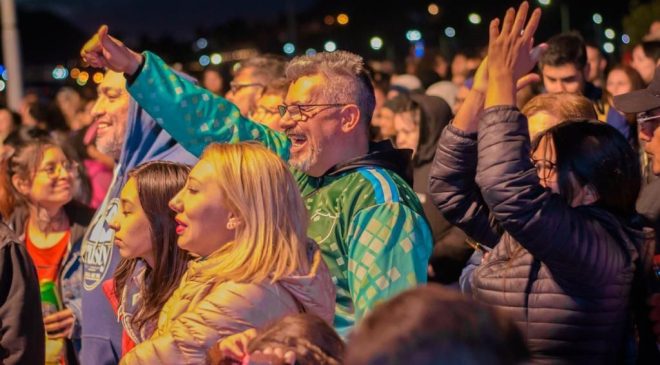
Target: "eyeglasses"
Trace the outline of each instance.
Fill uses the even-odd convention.
[[[279,107],[274,109],[264,107],[264,106],[259,105],[254,112],[253,115],[259,116],[264,115],[274,115],[281,116],[279,111]]]
[[[548,180],[554,176],[556,172],[556,164],[550,161],[546,160],[540,160],[532,159],[532,163],[533,163],[536,169],[538,174],[542,180]]]
[[[640,128],[640,131],[646,135],[651,136],[653,135],[655,130],[660,124],[660,115],[649,115],[645,113],[637,113],[637,121]]]
[[[333,104],[306,104],[284,105],[279,105],[278,108],[280,116],[283,117],[288,113],[293,120],[297,122],[304,122],[321,112],[329,108],[334,107],[341,107],[346,106],[352,104],[346,103],[337,103]],[[318,110],[314,113],[309,113],[306,109],[316,107],[325,107]]]
[[[66,162],[54,163],[50,163],[36,172],[40,173],[44,173],[48,178],[53,179],[59,177],[61,173],[61,169],[65,169],[68,173],[75,176],[78,172],[79,163],[70,161],[64,161]]]
[[[260,87],[265,88],[265,85],[258,83],[240,83],[230,82],[230,91],[234,94],[235,94],[242,89],[248,87]]]

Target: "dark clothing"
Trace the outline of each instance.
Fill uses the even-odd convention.
[[[42,317],[39,284],[36,270],[25,248],[13,232],[4,224],[0,222],[0,363],[7,365],[20,364],[43,364],[45,360],[45,331]]]
[[[639,337],[639,364],[660,364],[660,352],[656,344],[656,338],[652,330],[652,324],[649,318],[650,309],[647,301],[653,293],[660,293],[660,283],[653,270],[653,255],[660,255],[660,180],[656,179],[643,187],[636,205],[637,211],[644,217],[646,226],[652,228],[654,232],[650,233],[640,254],[640,270],[639,275],[640,283],[635,287],[638,298],[634,301],[637,329]]]
[[[83,204],[76,201],[72,201],[63,207],[70,224],[70,240],[59,268],[56,282],[59,298],[61,298],[62,304],[73,312],[75,320],[70,340],[77,357],[81,347],[82,301],[82,266],[80,262],[82,239],[93,216],[94,210]],[[16,233],[20,242],[25,244],[25,236],[29,215],[29,208],[20,205],[15,210],[8,222],[9,227]]]
[[[437,144],[442,132],[452,119],[453,115],[451,109],[444,99],[439,97],[413,93],[408,96],[415,107],[420,109],[419,132],[419,139],[415,154],[413,158],[414,178],[413,188],[420,200],[432,231],[434,243],[434,249],[429,262],[434,272],[429,276],[429,280],[445,284],[449,284],[457,281],[462,269],[470,256],[472,249],[465,243],[466,235],[458,228],[451,225],[434,205],[429,195],[429,175]]]
[[[395,149],[390,140],[375,142],[370,142],[368,154],[347,161],[335,166],[326,172],[320,179],[327,177],[337,177],[347,172],[356,170],[362,167],[380,167],[386,169],[395,173],[410,185],[413,185],[413,165],[410,163],[412,151],[408,149]]]
[[[516,321],[526,337],[534,363],[556,363],[599,364],[620,363],[624,352],[623,346],[629,325],[629,298],[639,246],[643,239],[642,233],[608,212],[596,206],[570,207],[563,197],[541,186],[535,169],[530,160],[530,146],[526,119],[515,107],[502,106],[486,109],[480,122],[478,135],[462,133],[452,127],[447,128],[440,141],[431,174],[432,199],[448,218],[480,242],[495,247],[474,273],[472,290],[476,299],[496,307]]]

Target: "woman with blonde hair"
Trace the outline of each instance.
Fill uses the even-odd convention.
[[[195,257],[184,274],[179,286],[165,304],[160,314],[157,328],[151,338],[137,346],[122,359],[121,364],[160,363],[203,363],[207,358],[207,352],[215,343],[229,335],[260,327],[289,314],[304,312],[317,314],[330,324],[334,314],[335,290],[327,268],[322,260],[317,245],[306,238],[307,219],[306,212],[295,181],[284,162],[263,146],[251,143],[211,144],[191,171],[184,187],[170,202],[170,206],[176,213],[178,245]]]

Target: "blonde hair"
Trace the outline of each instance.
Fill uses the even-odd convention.
[[[593,103],[587,98],[581,95],[565,92],[560,93],[547,93],[538,95],[533,98],[524,105],[521,112],[528,117],[540,112],[544,112],[554,116],[561,121],[573,120],[598,119]]]
[[[224,206],[241,220],[236,229],[236,239],[222,247],[218,252],[222,259],[217,273],[227,280],[239,282],[259,282],[267,278],[274,282],[295,272],[307,272],[310,265],[307,255],[307,214],[296,181],[286,165],[277,155],[258,143],[243,142],[235,144],[211,144],[204,151],[201,158],[206,160],[214,166]]]

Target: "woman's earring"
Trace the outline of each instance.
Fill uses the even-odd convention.
[[[232,230],[236,228],[237,224],[236,220],[234,219],[230,219],[227,223],[227,229]]]

